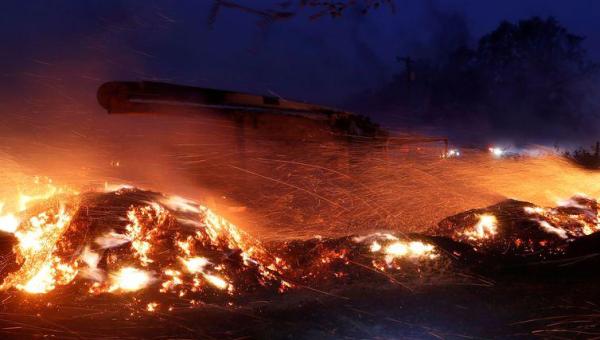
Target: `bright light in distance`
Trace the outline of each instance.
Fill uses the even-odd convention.
[[[496,157],[500,157],[503,156],[504,152],[505,151],[498,147],[490,147],[489,150],[490,153]]]
[[[446,158],[460,157],[461,155],[460,151],[457,149],[449,149],[446,154]]]

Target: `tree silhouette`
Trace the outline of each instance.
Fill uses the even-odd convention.
[[[600,168],[600,140],[588,150],[582,147],[577,149],[572,152],[567,151],[564,154],[566,157],[575,163],[586,168],[592,169],[596,169]]]
[[[446,127],[457,126],[466,129],[468,122],[470,131],[477,130],[485,124],[490,133],[504,137],[520,137],[524,136],[551,137],[567,133],[576,134],[586,130],[592,130],[595,126],[586,122],[599,111],[598,103],[594,101],[596,85],[597,65],[589,61],[582,45],[584,38],[569,32],[553,18],[543,19],[535,17],[516,23],[501,22],[496,29],[480,38],[474,49],[461,44],[435,59],[413,58],[411,81],[408,85],[406,70],[384,87],[356,97],[349,106],[356,105],[364,110],[394,110],[416,124],[435,124]]]
[[[586,55],[582,45],[583,37],[571,34],[553,18],[543,19],[535,17],[515,23],[502,22],[497,29],[481,38],[478,45],[475,56],[479,70],[486,80],[486,94],[485,103],[490,111],[495,114],[491,116],[493,124],[501,128],[509,128],[519,121],[534,124],[543,119],[570,124],[578,123],[578,104],[582,99],[580,90],[572,85],[595,67],[584,59]],[[516,114],[508,114],[510,109]]]

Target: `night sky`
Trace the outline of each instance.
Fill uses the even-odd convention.
[[[342,105],[355,93],[384,84],[403,68],[395,59],[399,54],[430,58],[438,48],[432,39],[436,35],[465,35],[472,44],[482,35],[495,28],[502,19],[515,20],[538,16],[554,16],[572,32],[586,37],[585,45],[592,59],[600,60],[600,22],[596,19],[600,10],[600,1],[505,0],[501,1],[397,0],[395,13],[385,6],[365,15],[350,10],[340,18],[323,17],[314,21],[308,19],[313,10],[305,9],[291,20],[278,21],[261,28],[259,17],[237,10],[224,8],[219,12],[213,25],[209,24],[209,13],[213,2],[208,0],[186,1],[141,1],[100,0],[90,1],[2,1],[0,8],[3,18],[0,22],[0,74],[3,80],[0,90],[4,102],[13,100],[15,95],[51,90],[71,99],[88,101],[94,105],[95,88],[104,81],[148,79],[260,93],[271,93],[285,97],[332,105]],[[239,1],[257,8],[271,8],[282,1]],[[90,96],[80,98],[75,94],[84,89]]]

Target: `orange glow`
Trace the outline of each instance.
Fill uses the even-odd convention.
[[[145,271],[136,268],[130,267],[125,267],[120,270],[115,274],[111,276],[112,283],[109,289],[110,292],[117,291],[117,290],[125,292],[133,292],[145,288],[151,281],[151,277],[149,273]]]
[[[464,234],[466,236],[470,239],[473,240],[487,239],[492,237],[497,234],[497,218],[493,215],[488,214],[484,214],[479,216],[479,220],[473,228],[472,230],[465,231]]]

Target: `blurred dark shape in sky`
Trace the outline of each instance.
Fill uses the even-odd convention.
[[[462,44],[474,50],[477,39],[496,28],[502,20],[514,21],[535,16],[543,18],[553,16],[572,33],[586,37],[585,45],[591,61],[600,59],[600,23],[596,19],[600,3],[593,1],[572,2],[531,0],[527,1],[512,0],[489,2],[466,0],[396,1],[394,10],[387,5],[369,9],[365,15],[360,7],[344,9],[341,16],[325,15],[311,19],[318,11],[309,8],[297,11],[298,2],[271,0],[252,1],[238,0],[232,2],[261,11],[298,12],[284,20],[263,21],[261,17],[229,6],[219,8],[214,20],[209,19],[216,6],[214,1],[173,2],[157,0],[141,2],[129,0],[53,1],[7,1],[0,3],[0,39],[3,45],[0,51],[0,109],[43,118],[50,111],[60,110],[67,117],[66,109],[93,115],[103,114],[95,102],[95,90],[102,82],[110,80],[154,80],[275,95],[330,105],[344,105],[358,93],[382,88],[404,70],[404,64],[397,61],[397,57],[411,57],[418,64],[425,60],[437,62]],[[540,135],[529,127],[531,121],[519,119],[536,115],[521,104],[521,109],[514,111],[513,118],[518,122],[511,134],[505,135],[502,129],[489,129],[490,137],[552,140],[552,135],[575,142],[588,138],[584,130],[574,130],[570,120],[554,126],[558,131],[544,129]],[[393,127],[411,125],[415,120],[410,113],[399,110],[382,113],[372,107],[361,111]],[[476,122],[455,134],[469,134],[484,123],[495,126],[504,122],[487,121],[484,116],[484,122]],[[588,127],[596,124],[594,115],[582,109],[579,119]],[[586,91],[596,91],[592,84],[581,84]],[[588,108],[595,103],[580,103]]]

